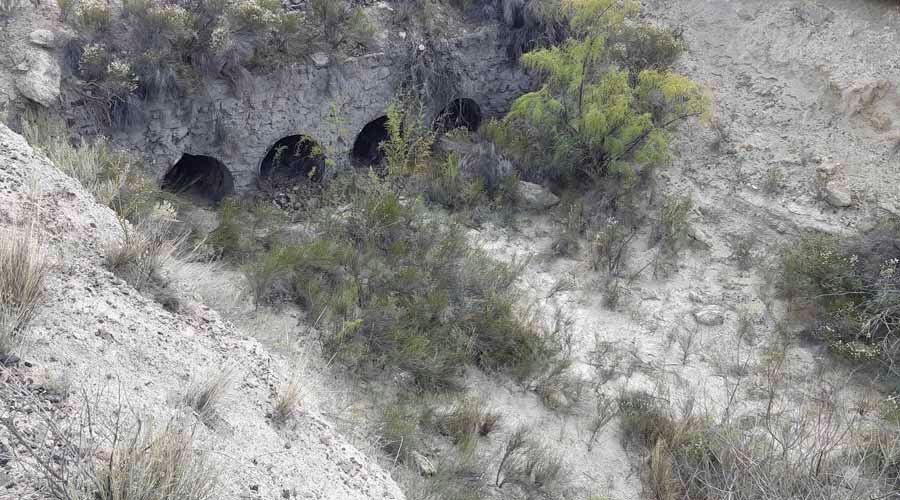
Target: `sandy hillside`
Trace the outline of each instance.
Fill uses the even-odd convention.
[[[0,413],[13,416],[17,428],[30,440],[43,435],[42,413],[49,414],[61,428],[73,424],[86,403],[100,394],[95,412],[102,414],[115,408],[161,421],[177,418],[195,419],[181,401],[191,381],[230,367],[231,382],[213,422],[193,422],[198,448],[207,452],[222,473],[221,498],[312,498],[331,499],[404,498],[402,493],[384,471],[352,447],[332,427],[302,400],[296,418],[279,430],[267,419],[275,392],[288,381],[290,370],[283,360],[271,356],[260,344],[219,319],[219,314],[202,305],[185,303],[180,314],[169,313],[158,303],[143,296],[104,268],[103,256],[110,245],[116,244],[121,232],[112,211],[95,203],[82,187],[32,151],[22,138],[0,125],[0,223],[5,228],[33,221],[46,240],[53,267],[46,284],[47,296],[31,326],[29,341],[21,350],[19,363],[1,370],[3,381],[38,395],[36,399],[5,394],[0,404]],[[35,472],[16,466],[0,469],[0,499],[44,498],[33,490]],[[0,444],[22,457],[23,449],[2,429]],[[70,386],[72,391],[65,399],[46,389]]]

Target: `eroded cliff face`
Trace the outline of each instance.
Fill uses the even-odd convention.
[[[338,61],[320,53],[313,64],[287,67],[273,75],[254,77],[246,92],[236,93],[223,81],[210,82],[207,96],[184,101],[151,103],[146,110],[146,124],[116,135],[116,141],[141,151],[151,171],[160,179],[185,154],[210,156],[222,162],[233,175],[235,192],[245,192],[255,188],[262,161],[279,140],[296,134],[311,139],[340,167],[348,164],[355,140],[366,125],[385,116],[388,107],[409,80],[413,65],[439,57],[441,68],[452,68],[445,79],[444,100],[427,102],[426,117],[429,122],[457,98],[474,101],[480,119],[504,114],[514,99],[530,88],[529,78],[508,56],[499,39],[497,27],[483,27],[473,32],[449,41],[440,48],[407,43],[397,38],[397,45],[385,51]]]

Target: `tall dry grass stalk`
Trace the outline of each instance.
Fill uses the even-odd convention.
[[[20,344],[27,325],[44,295],[44,282],[49,269],[46,250],[42,240],[33,225],[26,228],[7,228],[0,230],[0,355],[8,354]]]

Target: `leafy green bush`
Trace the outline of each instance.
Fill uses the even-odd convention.
[[[686,78],[661,69],[643,69],[633,76],[628,71],[609,64],[615,55],[607,48],[611,33],[623,32],[626,21],[637,13],[636,3],[613,0],[565,2],[572,37],[561,46],[533,51],[522,56],[522,63],[541,77],[545,83],[539,90],[523,95],[515,101],[510,112],[502,121],[489,124],[485,130],[495,141],[515,153],[526,169],[522,176],[528,180],[543,179],[572,183],[588,179],[594,182],[610,177],[623,189],[629,189],[636,181],[636,167],[651,167],[667,160],[668,128],[691,117],[705,115],[708,105],[700,87]],[[666,59],[648,57],[648,61],[640,63],[651,67]]]

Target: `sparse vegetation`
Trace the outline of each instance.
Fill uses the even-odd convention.
[[[778,167],[773,167],[767,170],[766,179],[763,188],[764,192],[770,195],[775,195],[780,193],[784,188],[785,175],[783,170]]]
[[[44,296],[44,283],[49,268],[45,248],[37,230],[32,224],[25,228],[5,228],[0,231],[0,358],[10,354],[20,344],[29,323]]]
[[[658,219],[654,228],[653,239],[659,247],[654,262],[654,275],[658,273],[677,260],[678,255],[688,240],[689,219],[690,213],[693,208],[693,200],[688,196],[667,196],[664,200],[660,210]]]
[[[174,207],[166,202],[158,203],[148,214],[140,216],[134,225],[122,216],[119,220],[122,231],[122,240],[107,249],[106,261],[109,269],[121,277],[138,291],[158,292],[165,288],[166,282],[162,274],[163,267],[186,254],[186,234],[180,233],[176,226],[177,220]]]
[[[10,389],[29,402],[28,411],[37,415],[40,423],[47,430],[41,436],[51,439],[55,446],[49,447],[42,442],[36,442],[30,431],[19,426],[15,418],[4,419],[2,423],[11,439],[26,456],[19,463],[44,479],[47,494],[57,500],[211,500],[219,497],[219,471],[206,453],[194,447],[194,429],[175,419],[162,424],[119,403],[107,414],[100,406],[102,399],[85,397],[85,409],[67,419],[61,419],[45,410],[34,395],[5,383],[2,387],[5,395]]]
[[[371,29],[361,9],[344,0],[334,1],[315,0],[302,12],[285,9],[280,2],[271,0],[219,0],[183,1],[161,4],[145,0],[127,0],[119,10],[97,0],[66,1],[59,4],[64,19],[70,22],[78,35],[67,48],[75,60],[71,68],[83,90],[91,96],[90,104],[99,122],[106,125],[128,125],[143,121],[143,100],[187,97],[201,90],[203,77],[223,78],[244,91],[249,83],[248,72],[263,73],[275,70],[286,63],[303,60],[318,50],[333,52],[355,53],[371,39]]]
[[[384,407],[379,424],[379,429],[381,440],[381,446],[387,455],[393,459],[395,463],[399,461],[406,463],[410,462],[413,452],[423,449],[423,434],[419,426],[422,416],[422,409],[419,403],[409,400],[398,400]]]
[[[442,425],[455,444],[464,450],[469,450],[475,446],[477,438],[487,436],[496,429],[500,421],[500,415],[484,408],[484,403],[478,399],[470,398],[461,398],[443,420]]]
[[[281,426],[287,423],[295,415],[299,405],[300,391],[297,381],[290,381],[282,386],[276,393],[271,416],[273,422],[277,425]]]
[[[508,437],[501,456],[495,479],[495,485],[499,488],[509,485],[514,485],[529,493],[554,491],[564,479],[562,475],[563,467],[562,459],[549,451],[547,447],[531,436],[531,430],[526,427],[519,427]]]
[[[192,410],[200,420],[208,425],[212,424],[217,416],[217,412],[223,398],[229,389],[233,378],[233,372],[229,369],[218,369],[195,378],[191,383],[184,396],[184,404]]]
[[[819,234],[805,235],[798,243],[786,248],[784,255],[782,289],[785,296],[791,303],[796,316],[806,319],[810,335],[827,343],[834,353],[850,361],[867,364],[875,362],[894,378],[900,376],[900,336],[896,334],[900,319],[900,273],[897,266],[900,261],[900,223],[889,218],[872,230],[856,237],[848,238]]]
[[[112,150],[102,138],[92,142],[82,141],[77,145],[70,143],[68,131],[61,122],[44,114],[30,113],[23,118],[23,134],[29,144],[43,152],[52,163],[65,173],[77,180],[103,205],[111,206],[125,185],[131,169],[131,159],[125,155]]]

